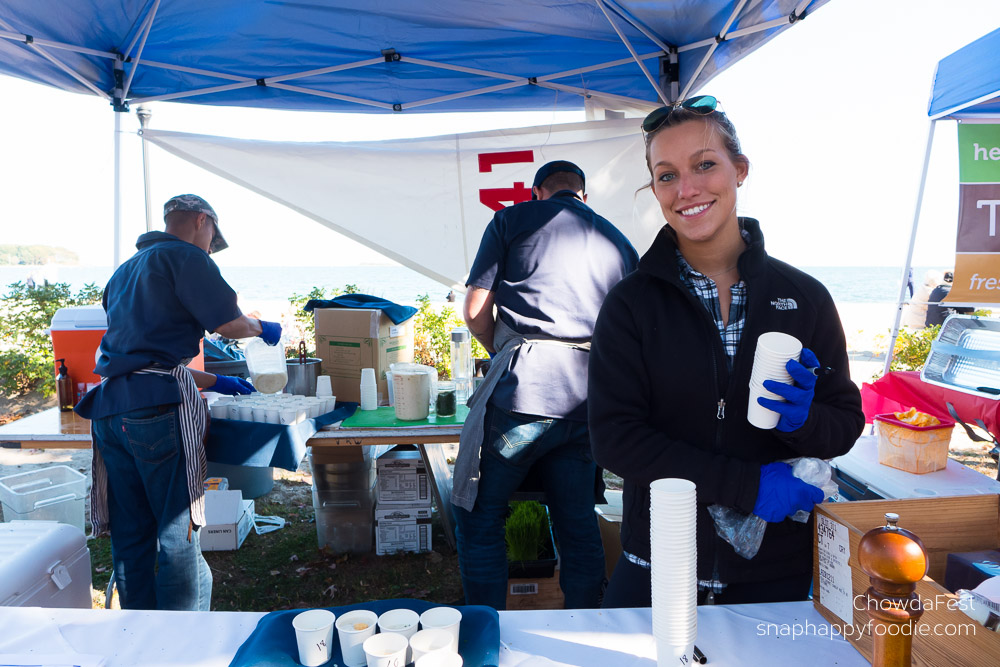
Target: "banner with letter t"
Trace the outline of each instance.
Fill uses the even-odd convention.
[[[1000,195],[1000,124],[982,124],[965,122],[958,124],[959,166],[960,174],[960,201],[954,279],[951,291],[945,300],[950,303],[979,304],[1000,303]]]

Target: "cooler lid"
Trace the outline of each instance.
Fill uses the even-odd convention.
[[[59,331],[70,330],[107,329],[107,317],[102,305],[93,305],[59,308],[53,316],[50,329]]]
[[[49,571],[55,565],[68,560],[80,551],[86,549],[86,539],[83,532],[75,526],[49,521],[13,521],[8,523],[0,523],[0,603],[33,588],[37,582],[50,576]]]

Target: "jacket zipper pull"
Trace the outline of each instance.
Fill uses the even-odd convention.
[[[718,407],[717,412],[717,419],[722,421],[725,417],[725,399],[720,399],[717,404]]]

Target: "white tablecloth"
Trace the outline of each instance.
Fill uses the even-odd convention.
[[[264,614],[255,612],[164,612],[0,607],[0,658],[15,654],[84,655],[105,657],[107,667],[156,667],[170,665],[225,667]],[[650,609],[569,611],[512,611],[500,613],[501,637],[500,667],[566,665],[576,667],[655,667],[655,646],[651,633]],[[836,665],[845,667],[869,665],[865,659],[835,632],[814,609],[811,602],[756,605],[705,607],[698,608],[698,644],[713,667],[774,664]]]

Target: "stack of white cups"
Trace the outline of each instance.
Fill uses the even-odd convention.
[[[766,380],[772,380],[786,384],[794,384],[785,366],[790,359],[799,360],[802,348],[801,342],[793,336],[780,332],[766,332],[758,338],[749,388],[748,421],[753,425],[762,429],[773,429],[781,418],[779,414],[760,405],[757,400],[759,396],[783,402],[783,398],[765,389],[762,383]]]
[[[363,368],[361,371],[360,394],[360,410],[375,410],[377,407],[377,390],[375,376],[375,372],[373,368]]]
[[[654,481],[650,486],[650,513],[652,628],[657,648],[657,666],[662,667],[692,664],[692,655],[697,632],[697,558],[696,535],[696,485],[685,479],[668,478]]]

